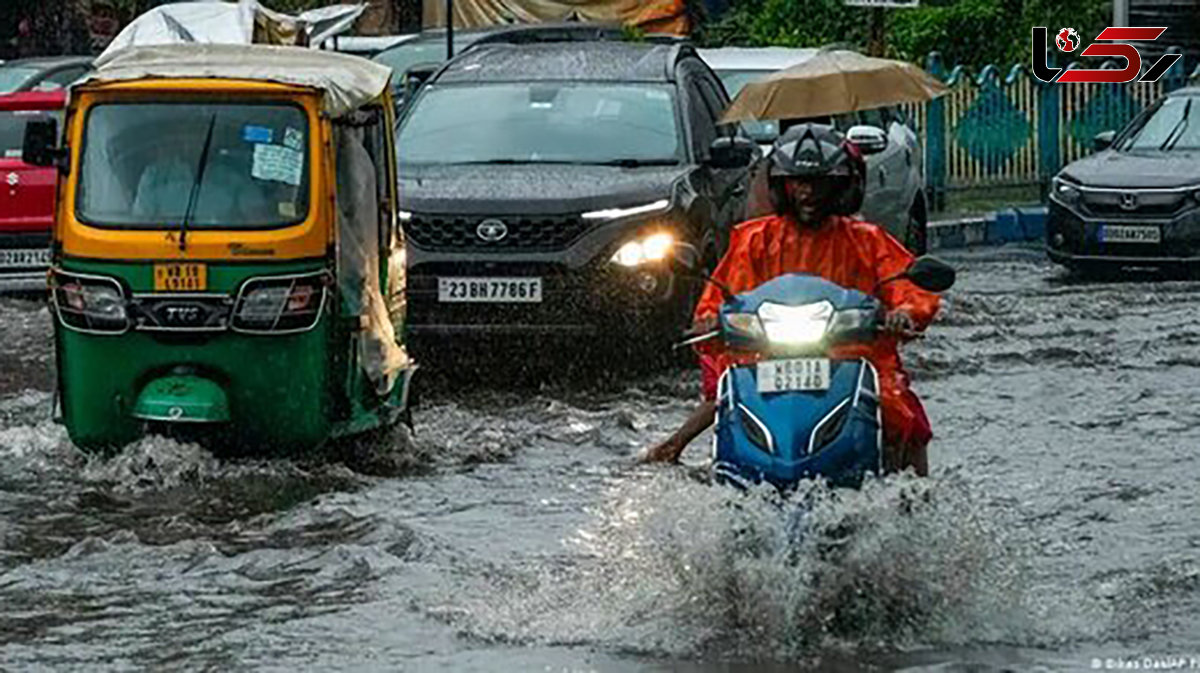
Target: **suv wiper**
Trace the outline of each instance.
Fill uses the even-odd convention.
[[[678,161],[674,159],[631,159],[621,159],[593,162],[593,165],[616,166],[628,168],[633,168],[649,166],[670,166],[677,165]]]
[[[186,250],[186,238],[189,224],[195,209],[203,179],[211,144],[217,114],[215,111],[211,116],[196,172],[196,176],[190,192],[187,207],[180,228],[180,234],[179,243],[181,252]]]
[[[1187,125],[1191,106],[1193,101],[1190,97],[1185,105],[1182,116],[1164,142],[1159,148],[1160,151],[1167,151],[1171,150],[1181,137]]]
[[[483,160],[475,161],[453,162],[453,165],[520,165],[543,164],[577,164],[578,162],[562,160],[537,160],[529,159],[502,158],[498,159]]]

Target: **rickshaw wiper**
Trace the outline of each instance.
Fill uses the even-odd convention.
[[[187,206],[180,228],[179,246],[181,251],[186,251],[186,238],[190,221],[194,213],[208,158],[217,114],[214,112],[211,116],[196,172],[196,177],[191,189]]]

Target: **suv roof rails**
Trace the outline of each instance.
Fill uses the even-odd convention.
[[[517,44],[575,42],[618,41],[643,41],[654,44],[674,44],[684,42],[688,39],[668,34],[650,34],[634,37],[622,24],[581,22],[531,24],[501,28],[495,32],[483,36],[461,51],[467,51],[475,47],[492,44]]]

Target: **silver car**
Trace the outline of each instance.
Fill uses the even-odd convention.
[[[898,108],[888,107],[833,116],[830,122],[863,148],[868,166],[867,189],[861,214],[863,218],[880,224],[917,254],[925,253],[927,245],[927,213],[922,152],[918,135]],[[748,83],[811,58],[818,49],[762,48],[725,48],[700,50],[700,54],[722,81],[732,98]],[[778,122],[744,123],[745,132],[767,150],[779,133]]]

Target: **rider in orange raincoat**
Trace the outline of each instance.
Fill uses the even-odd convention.
[[[878,296],[888,311],[884,334],[873,343],[839,346],[833,357],[866,357],[877,368],[880,378],[887,469],[894,471],[912,466],[919,475],[928,474],[926,447],[933,434],[920,400],[912,392],[897,349],[901,339],[915,335],[932,321],[939,308],[939,297],[902,279],[879,286],[879,282],[904,272],[914,257],[881,227],[845,215],[861,207],[865,165],[856,148],[830,127],[807,123],[791,129],[777,140],[770,159],[771,190],[778,210],[785,213],[746,221],[734,230],[728,250],[712,276],[736,295],[782,274],[798,272],[818,275],[842,286]],[[705,402],[672,438],[648,451],[645,460],[674,461],[690,441],[712,423],[718,376],[731,364],[752,357],[728,352],[711,340],[699,346]],[[698,330],[711,329],[723,300],[720,290],[709,284],[694,311]]]

